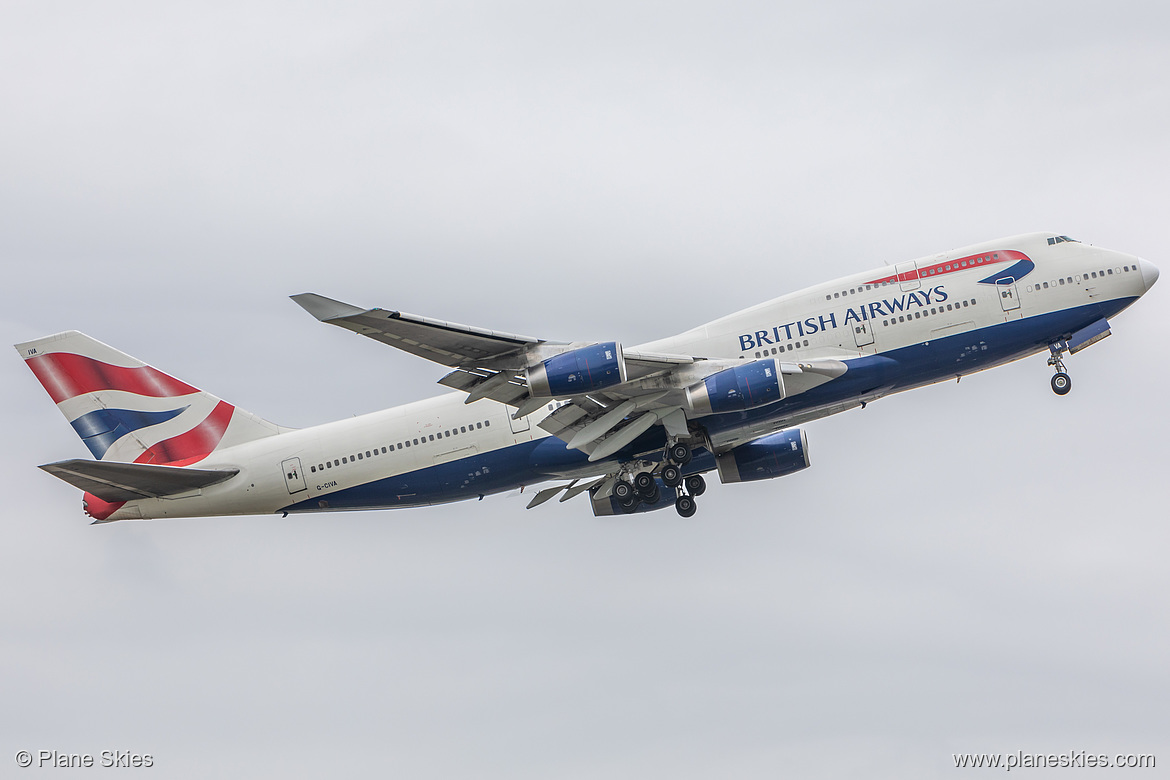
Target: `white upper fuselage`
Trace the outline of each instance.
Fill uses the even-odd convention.
[[[816,404],[777,406],[776,413],[727,418],[711,425],[710,445],[719,451],[802,421],[821,417],[892,392],[991,367],[1039,350],[1067,335],[1076,312],[1111,317],[1142,295],[1158,276],[1155,267],[1135,257],[1039,233],[994,241],[853,275],[785,295],[673,336],[631,348],[637,351],[750,361],[767,356],[790,362],[821,358],[849,361],[889,355],[907,370],[881,386]],[[430,399],[215,451],[199,467],[240,469],[237,477],[183,497],[130,502],[111,518],[220,515],[419,505],[479,496],[559,477],[605,473],[605,463],[586,464],[565,454],[563,444],[538,426],[557,404],[553,401],[519,421],[511,420],[512,408],[488,399],[465,404],[465,393],[451,393]],[[1019,277],[989,283],[987,279],[1014,267]],[[929,350],[931,343],[950,345],[944,356]],[[981,335],[969,346],[959,337],[977,332]],[[993,335],[1011,323],[1002,343]]]

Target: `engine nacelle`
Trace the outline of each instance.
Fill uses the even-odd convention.
[[[807,442],[804,432],[799,429],[790,429],[744,444],[717,456],[716,462],[720,480],[723,484],[754,481],[784,476],[807,468],[810,464],[807,451]]]
[[[785,397],[784,383],[776,358],[755,361],[721,371],[688,388],[686,392],[689,407],[699,416],[752,409],[779,401]]]
[[[564,352],[526,369],[526,376],[529,392],[534,397],[559,397],[589,393],[625,382],[627,375],[622,346],[616,342],[606,342]]]

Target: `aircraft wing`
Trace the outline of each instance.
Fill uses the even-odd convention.
[[[539,422],[540,427],[597,461],[614,455],[655,425],[662,425],[670,438],[684,439],[690,436],[688,420],[693,415],[687,391],[714,373],[743,365],[742,361],[626,350],[616,343],[557,342],[484,329],[379,308],[365,309],[307,292],[291,298],[317,318],[454,369],[438,383],[467,393],[466,404],[485,398],[515,407],[514,420],[527,415],[556,400],[559,407]],[[835,360],[797,363],[776,362],[771,374],[783,374],[787,394],[800,392],[844,373],[845,365]],[[567,357],[572,366],[558,374],[575,382],[550,385],[544,368]],[[608,372],[605,383],[589,385],[588,372]],[[584,355],[586,369],[576,362],[578,353]]]
[[[112,502],[129,501],[147,498],[163,498],[195,490],[225,481],[238,473],[237,469],[208,470],[169,466],[73,459],[40,466],[41,469],[105,501]]]
[[[486,367],[523,370],[527,365],[528,348],[550,342],[532,337],[484,329],[380,308],[363,309],[312,293],[304,293],[290,297],[320,321],[344,328],[423,358],[451,367]]]

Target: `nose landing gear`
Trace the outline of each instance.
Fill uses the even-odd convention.
[[[1070,392],[1071,388],[1071,379],[1066,370],[1061,358],[1063,353],[1062,347],[1055,345],[1050,345],[1049,347],[1051,354],[1047,361],[1048,365],[1052,366],[1056,372],[1051,381],[1051,387],[1054,393],[1058,395],[1064,395]]]

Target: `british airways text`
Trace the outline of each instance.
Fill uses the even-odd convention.
[[[949,297],[941,284],[933,288],[910,292],[897,297],[863,304],[846,309],[840,324],[865,321],[895,314],[900,311],[909,311],[914,307],[921,307],[944,302]],[[771,331],[761,330],[739,336],[741,352],[769,344],[775,344],[839,327],[838,317],[834,311],[821,315],[772,327]]]

